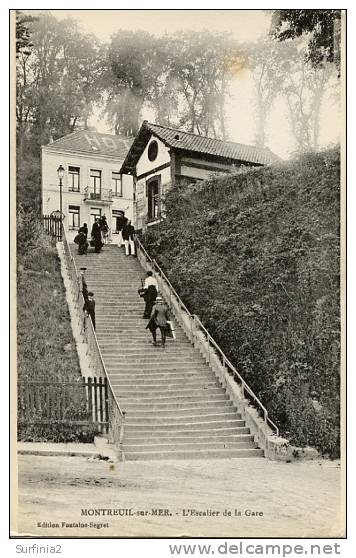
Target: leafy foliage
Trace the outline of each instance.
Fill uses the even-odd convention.
[[[341,16],[341,10],[314,10],[310,9],[300,10],[293,9],[291,10],[275,10],[273,14],[273,31],[274,35],[278,40],[283,41],[300,37],[305,34],[309,35],[308,50],[306,56],[306,60],[311,62],[315,66],[322,64],[326,61],[335,63],[339,65],[340,22]]]
[[[16,56],[18,56],[20,52],[25,51],[28,53],[30,49],[33,45],[31,41],[31,34],[29,28],[29,24],[30,24],[37,19],[30,15],[23,14],[21,11],[16,11]]]
[[[41,145],[48,142],[51,135],[56,138],[73,131],[78,123],[85,124],[93,109],[93,104],[101,97],[97,86],[100,67],[100,46],[95,36],[83,34],[74,20],[67,19],[60,22],[53,16],[47,13],[42,13],[36,18],[19,17],[17,21],[17,33],[22,33],[23,21],[26,21],[26,35],[27,47],[18,50],[17,64],[16,113],[18,140],[17,144],[22,157],[29,147],[37,155]]]
[[[291,132],[294,139],[297,152],[315,151],[319,148],[320,117],[323,100],[333,92],[334,101],[339,99],[339,85],[335,66],[328,62],[318,65],[313,65],[308,59],[308,49],[305,39],[296,39],[291,42],[275,42],[270,37],[261,39],[255,43],[250,43],[245,46],[247,60],[255,88],[256,109],[255,113],[257,127],[256,134],[256,144],[262,146],[266,144],[266,126],[271,109],[277,100],[285,101],[291,127]]]
[[[225,34],[206,32],[179,32],[159,38],[142,31],[132,31],[119,30],[112,38],[107,50],[102,81],[102,85],[106,93],[106,102],[104,111],[116,134],[135,135],[139,127],[140,113],[145,103],[155,110],[157,123],[165,125],[175,125],[199,134],[226,137],[225,112],[225,104],[231,78],[240,71],[243,65],[242,54],[235,41]]]
[[[339,294],[340,290],[339,263],[339,154],[336,149],[323,153],[307,154],[292,162],[223,177],[213,177],[207,181],[172,190],[167,196],[167,220],[155,228],[148,229],[143,240],[149,251],[162,267],[192,312],[197,314],[227,355],[260,398],[282,430],[294,443],[313,446],[332,456],[339,454],[339,383],[340,337]]]

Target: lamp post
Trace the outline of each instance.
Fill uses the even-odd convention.
[[[57,174],[59,179],[60,193],[60,220],[61,218],[60,232],[61,238],[62,236],[62,225],[63,221],[62,202],[62,181],[64,176],[65,170],[62,165],[60,165],[57,170]]]

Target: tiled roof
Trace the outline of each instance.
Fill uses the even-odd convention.
[[[148,123],[147,126],[151,131],[171,147],[182,149],[225,158],[246,161],[266,165],[278,159],[269,149],[256,147],[248,145],[206,137],[154,124]]]
[[[67,135],[52,142],[46,145],[46,149],[56,151],[57,149],[62,151],[87,153],[117,158],[121,160],[124,160],[133,141],[133,138],[128,138],[120,136],[99,133],[94,131],[80,130]]]
[[[188,152],[197,153],[215,158],[225,159],[231,161],[247,162],[259,165],[266,165],[280,160],[274,153],[267,148],[263,148],[202,136],[192,133],[151,123],[144,121],[139,132],[128,153],[121,169],[122,172],[132,171],[148,141],[151,134],[153,134],[165,143],[168,147]]]

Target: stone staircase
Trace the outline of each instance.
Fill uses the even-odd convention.
[[[168,339],[165,348],[153,346],[150,332],[145,329],[148,320],[143,318],[144,303],[137,292],[146,273],[136,258],[125,256],[123,249],[112,245],[105,246],[100,254],[90,252],[86,255],[79,256],[74,243],[71,247],[78,268],[85,265],[88,288],[95,293],[96,307],[96,334],[109,377],[122,410],[126,411],[125,431],[123,447],[126,460],[193,458],[211,458],[252,457],[263,456],[263,451],[256,447],[253,438],[241,417],[198,350],[194,348],[175,320],[176,340]],[[160,340],[159,329],[156,338]]]

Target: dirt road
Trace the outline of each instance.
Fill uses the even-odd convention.
[[[206,537],[333,537],[342,536],[340,484],[340,464],[336,462],[277,463],[262,459],[237,459],[200,461],[130,462],[110,464],[104,461],[93,461],[77,457],[45,457],[24,455],[19,457],[19,501],[18,532],[41,536],[65,536],[178,537],[183,536]]]

